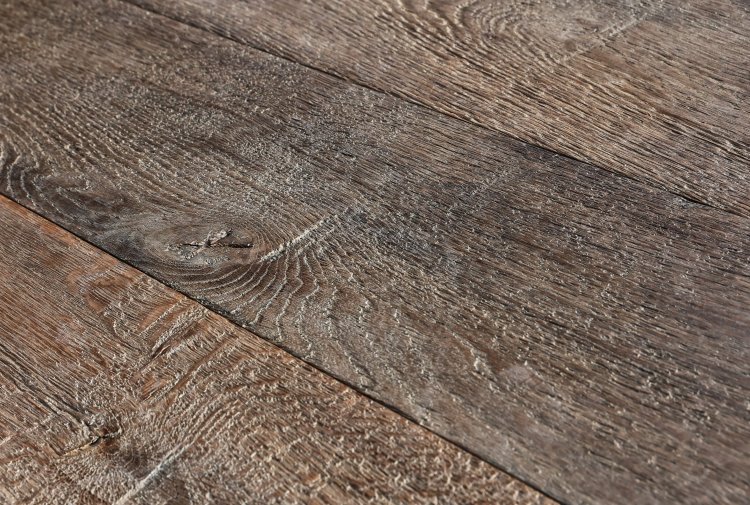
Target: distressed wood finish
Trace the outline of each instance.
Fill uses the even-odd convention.
[[[748,220],[504,137],[496,133],[340,80],[119,2],[69,3],[33,1],[2,11],[1,191],[332,374],[558,498],[577,503],[737,503],[749,493],[748,328],[750,224]]]
[[[428,0],[328,0],[308,2],[293,0],[226,1],[204,0],[130,0],[135,3],[248,44],[511,135],[518,138],[664,188],[682,196],[749,216],[750,212],[750,6],[746,0]]]
[[[459,503],[554,504],[532,489],[317,371],[284,352],[0,196],[0,268],[5,273],[0,288],[0,501],[5,504],[52,504],[325,503]]]

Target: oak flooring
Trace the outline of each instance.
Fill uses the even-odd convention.
[[[129,0],[134,3],[284,57],[384,91],[593,164],[666,189],[681,196],[747,216],[750,212],[750,6],[747,0],[327,0],[307,2],[292,0],[227,1],[201,0]]]
[[[526,486],[380,406],[262,340],[0,196],[0,268],[6,275],[0,286],[0,503],[56,504],[323,503],[554,503]]]
[[[649,158],[653,172],[667,183],[609,166],[590,165],[508,137],[504,133],[390,96],[119,1],[60,2],[32,0],[0,6],[0,190],[4,194],[267,339],[553,497],[568,503],[741,503],[750,489],[749,341],[750,315],[750,221],[743,215],[743,164],[721,161],[739,175],[723,194],[706,189],[705,198],[676,189],[674,166]],[[707,166],[705,189],[725,176]],[[691,143],[686,133],[685,144],[664,137],[664,150]],[[241,21],[247,5],[235,3]],[[602,122],[591,114],[591,129]]]

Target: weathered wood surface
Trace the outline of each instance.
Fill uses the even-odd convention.
[[[554,503],[525,485],[348,388],[275,347],[0,196],[0,269],[4,273],[0,288],[0,500],[3,504],[248,503],[481,503],[532,504]]]
[[[63,3],[35,1],[3,8],[0,90],[1,191],[363,391],[558,498],[577,503],[738,503],[749,491],[748,343],[750,287],[750,225],[747,219],[688,201],[667,192],[515,141],[491,131],[340,80],[118,2]]]
[[[750,216],[750,15],[750,4],[745,0],[427,0],[327,0],[308,2],[293,0],[226,1],[204,0],[130,0],[135,3],[285,57],[514,136],[521,139],[667,189],[679,195]]]

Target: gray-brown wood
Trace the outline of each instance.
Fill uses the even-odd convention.
[[[663,190],[511,140],[495,132],[357,86],[120,2],[58,2],[34,0],[1,9],[0,191],[231,318],[555,497],[574,503],[739,503],[750,490],[748,389],[750,270],[750,223],[744,218],[688,201]]]
[[[282,56],[514,136],[518,138],[664,188],[682,196],[750,216],[750,4],[745,0],[330,0],[307,2],[292,0],[223,1],[207,0],[130,0],[135,3]]]
[[[458,503],[553,504],[549,500],[498,470],[380,406],[253,335],[0,196],[0,270],[4,273],[0,288],[0,501],[4,504],[60,504],[317,503]]]

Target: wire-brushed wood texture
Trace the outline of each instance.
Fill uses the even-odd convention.
[[[130,0],[135,3],[282,56],[514,136],[518,138],[664,188],[682,196],[750,216],[750,4],[745,0],[328,0],[302,2],[295,0],[226,1],[204,0]]]
[[[59,2],[35,0],[1,10],[0,191],[260,334],[561,500],[578,503],[736,503],[748,495],[750,415],[747,410],[750,312],[749,219],[689,201],[664,190],[512,140],[500,134],[346,82],[120,2],[101,1]]]
[[[0,288],[0,501],[4,504],[166,504],[379,503],[554,504],[535,491],[240,328],[0,196],[0,270],[4,273]]]

